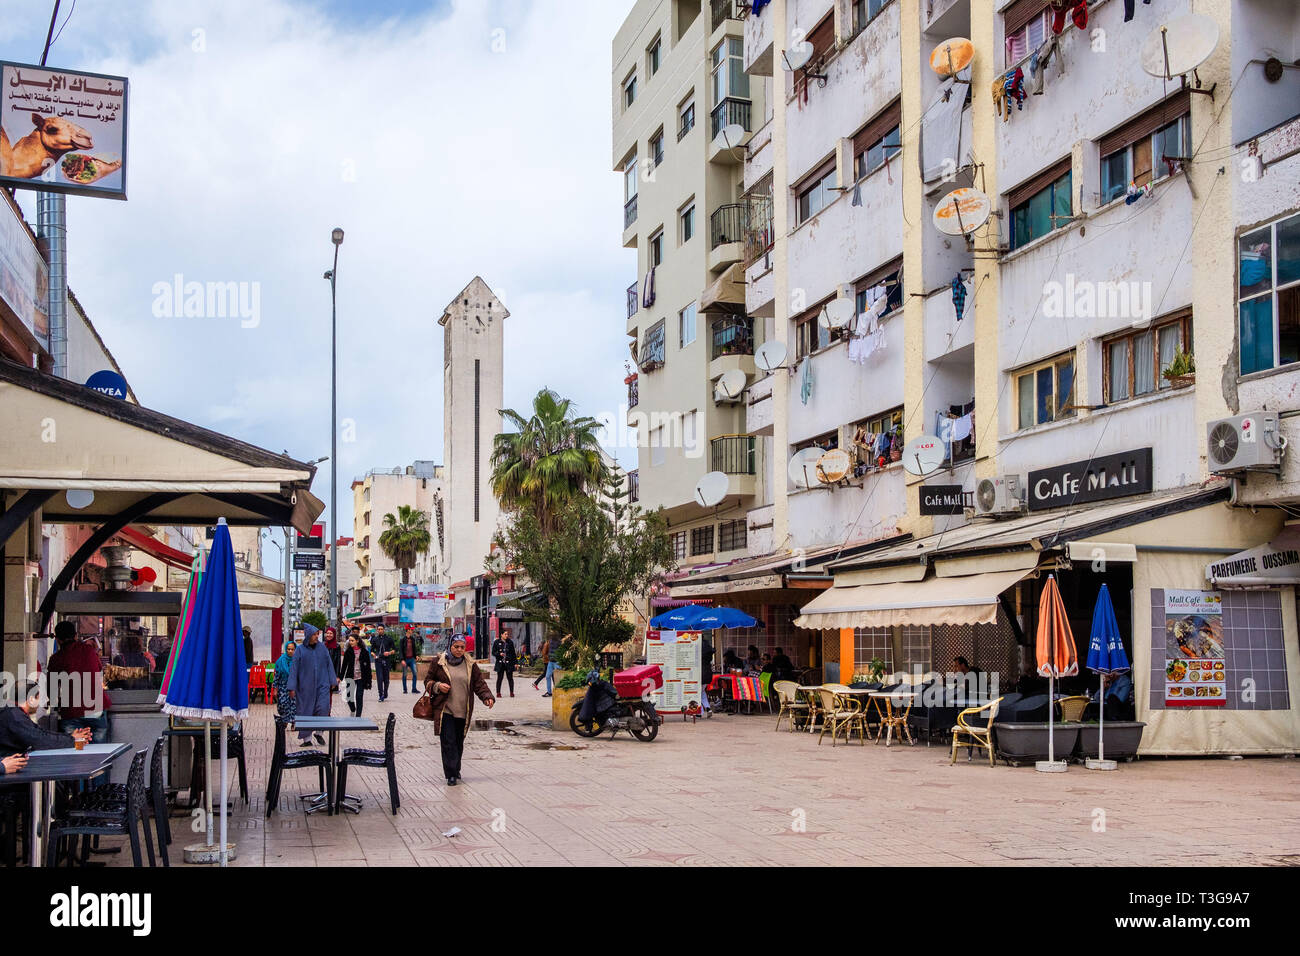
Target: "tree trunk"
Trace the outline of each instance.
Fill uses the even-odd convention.
[[[401,570],[401,583],[404,585],[409,584],[409,568],[403,567]]]

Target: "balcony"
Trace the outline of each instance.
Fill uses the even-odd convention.
[[[646,332],[638,353],[639,367],[642,372],[649,372],[663,367],[666,359],[665,342],[665,326],[662,321]]]
[[[751,384],[747,390],[746,425],[747,432],[752,435],[769,436],[773,435],[775,404],[773,395],[774,387],[774,377],[769,374]]]
[[[627,318],[630,319],[637,313],[639,306],[638,284],[634,282],[627,288]]]
[[[751,435],[730,435],[712,439],[710,445],[712,470],[719,471],[729,475],[755,476],[755,438]]]
[[[639,472],[636,470],[632,470],[627,473],[628,485],[628,499],[629,503],[636,503],[640,501],[639,490]]]
[[[633,195],[625,204],[624,226],[625,232],[637,219],[637,196]]]
[[[734,0],[711,0],[711,30],[715,31],[729,19],[736,19],[736,13]]]
[[[710,217],[710,250],[707,267],[713,272],[717,272],[736,262],[742,261],[744,255],[745,225],[745,203],[733,203],[723,205],[714,210]]]
[[[745,262],[747,267],[761,258],[772,248],[774,241],[774,223],[772,198],[770,194],[766,195],[759,194],[746,197],[744,222]]]
[[[731,316],[713,321],[711,335],[711,359],[717,359],[724,356],[753,354],[753,321],[747,316]]]
[[[627,401],[629,409],[636,407],[639,403],[639,380],[637,376],[633,375],[627,383],[627,393],[628,397]]]

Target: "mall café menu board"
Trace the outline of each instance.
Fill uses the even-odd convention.
[[[657,710],[664,712],[686,712],[698,708],[701,702],[702,642],[700,632],[647,631],[646,651],[646,664],[657,664],[663,669],[664,685],[653,694],[653,702]]]
[[[1221,594],[1215,591],[1165,590],[1165,659],[1166,663],[1165,707],[1226,707],[1226,659],[1223,636]]]

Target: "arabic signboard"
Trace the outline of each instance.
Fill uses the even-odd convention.
[[[1029,496],[1029,510],[1034,511],[1098,501],[1152,492],[1152,447],[1147,447],[1121,453],[1094,457],[1090,459],[1030,472],[1028,476]]]
[[[1166,664],[1165,707],[1226,707],[1226,658],[1222,619],[1222,595],[1216,591],[1197,591],[1166,589],[1165,594],[1165,660]]]
[[[308,552],[298,551],[293,554],[293,570],[324,570],[326,566],[326,555],[322,552]]]
[[[973,506],[970,500],[970,496],[961,485],[921,485],[919,491],[920,515],[962,515],[965,508]]]
[[[127,78],[0,61],[0,185],[121,199],[126,199]]]
[[[1300,584],[1300,528],[1287,527],[1272,542],[1240,552],[1211,563],[1206,568],[1206,579],[1218,587],[1242,587],[1280,586]]]
[[[408,584],[399,586],[398,611],[400,623],[423,624],[442,624],[445,618],[447,610],[453,598],[453,593],[429,584]]]

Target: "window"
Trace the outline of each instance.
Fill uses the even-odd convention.
[[[1073,353],[1055,358],[1038,366],[1015,373],[1018,405],[1018,427],[1022,429],[1047,422],[1073,417],[1075,413],[1070,406],[1073,401],[1074,361]]]
[[[1019,248],[1069,223],[1072,218],[1072,173],[1069,158],[1007,194],[1011,213],[1011,249]]]
[[[690,532],[690,544],[691,556],[707,555],[713,553],[714,531],[714,525],[710,525],[694,528]]]
[[[1245,374],[1300,361],[1300,213],[1277,221],[1240,237],[1238,241],[1239,271],[1239,318],[1241,373]]]
[[[854,0],[852,7],[852,19],[854,35],[862,31],[870,21],[874,19],[890,0]]]
[[[749,84],[749,75],[744,72],[744,50],[743,37],[729,37],[711,52],[711,79],[712,105],[716,106],[725,99],[732,98],[748,100],[750,95]]]
[[[887,316],[903,306],[902,259],[899,258],[861,279],[855,285],[855,315],[861,315],[868,310],[872,296],[869,290],[883,284],[886,298],[886,306],[880,317]]]
[[[825,58],[835,47],[834,11],[831,11],[806,34],[806,41],[811,44],[813,49],[812,56],[809,62],[809,67],[818,70]]]
[[[661,320],[646,331],[639,354],[640,366],[643,371],[650,371],[662,367],[665,363],[665,322]]]
[[[837,195],[835,188],[836,168],[833,160],[808,177],[798,189],[797,212],[797,221],[800,225],[819,212],[833,201]]]
[[[688,541],[687,532],[684,530],[672,534],[671,538],[673,550],[673,556],[675,560],[680,561],[687,558],[687,551]]]
[[[695,455],[699,450],[699,417],[698,410],[692,410],[682,415],[682,447],[688,454]]]
[[[679,141],[695,126],[695,104],[693,95],[685,101],[678,107],[679,119],[679,129],[677,137]]]
[[[665,458],[664,430],[663,426],[659,426],[649,432],[650,460],[651,466],[660,466],[664,464]]]
[[[1190,92],[1183,91],[1134,119],[1100,140],[1101,168],[1101,203],[1107,203],[1124,196],[1130,182],[1140,187],[1173,173],[1177,160],[1191,155],[1190,134]]]
[[[697,336],[697,323],[696,304],[693,302],[679,312],[679,347],[683,348],[693,343]]]
[[[1004,69],[1010,70],[1026,58],[1043,43],[1047,37],[1050,26],[1046,0],[1017,0],[1004,11],[1005,62]]]
[[[850,453],[855,454],[857,463],[860,467],[853,472],[857,476],[877,467],[876,442],[880,435],[887,433],[901,435],[903,426],[903,410],[901,406],[889,411],[863,419],[850,426],[851,432],[845,431],[850,438],[846,448]]]
[[[624,165],[625,202],[629,202],[638,195],[637,160],[633,158]]]
[[[649,264],[651,268],[657,267],[662,263],[663,257],[663,230],[659,229],[655,234],[650,237],[648,244],[648,252]]]
[[[656,168],[663,162],[664,154],[664,136],[663,129],[661,126],[652,137],[649,142],[649,150],[652,163],[652,168]]]
[[[846,328],[829,329],[824,327],[818,319],[825,303],[821,303],[796,319],[796,362],[804,357],[829,346],[834,343],[847,338],[848,332]]]
[[[1106,403],[1116,402],[1172,387],[1172,383],[1160,374],[1173,362],[1178,350],[1191,351],[1191,317],[1189,312],[1170,319],[1159,320],[1151,329],[1129,333],[1106,340],[1103,344],[1103,359]]]
[[[722,522],[718,525],[718,552],[724,552],[747,548],[747,519],[741,518]]]
[[[681,243],[689,242],[693,236],[695,231],[695,206],[693,202],[679,212],[679,219],[680,227],[679,234]]]
[[[626,109],[634,103],[637,93],[637,79],[635,71],[624,81],[623,88],[623,99],[624,109]]]
[[[901,141],[900,126],[894,125],[885,135],[869,144],[859,151],[855,151],[854,164],[855,178],[859,180],[884,165],[890,159],[901,151]]]
[[[649,77],[653,77],[658,71],[660,66],[662,45],[660,36],[657,35],[647,50],[647,68]]]

